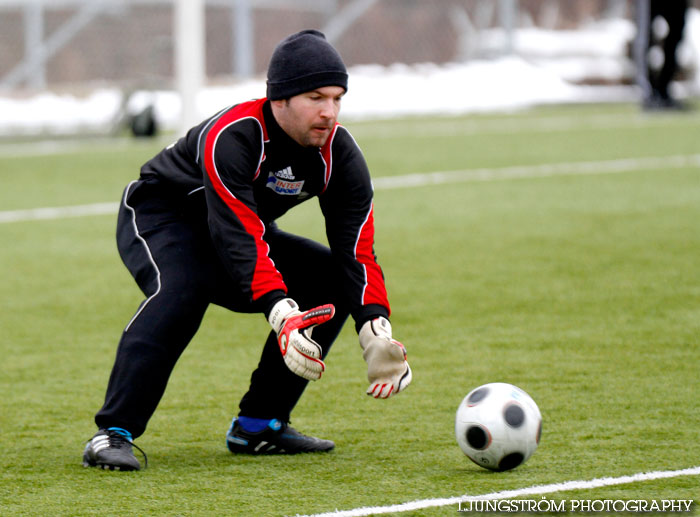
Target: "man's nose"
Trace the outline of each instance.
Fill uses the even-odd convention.
[[[321,110],[321,116],[324,118],[336,118],[338,114],[339,109],[336,103],[333,99],[327,99],[323,104]]]

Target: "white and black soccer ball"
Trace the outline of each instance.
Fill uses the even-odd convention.
[[[542,425],[541,413],[535,401],[522,389],[507,383],[491,383],[477,387],[466,395],[456,412],[455,431],[456,439],[463,453],[478,465],[485,468],[498,471],[510,470],[522,464],[530,458],[537,448],[540,440]]]

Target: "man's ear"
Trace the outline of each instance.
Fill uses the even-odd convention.
[[[289,106],[289,99],[280,99],[276,100],[271,100],[271,105],[278,109],[280,109],[285,106]]]

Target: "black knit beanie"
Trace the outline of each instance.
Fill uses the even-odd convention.
[[[287,99],[293,96],[325,86],[339,86],[347,90],[348,74],[345,66],[339,54],[325,38],[324,34],[315,30],[304,30],[286,38],[279,43],[274,51],[269,64],[267,79],[267,97],[271,100]]]

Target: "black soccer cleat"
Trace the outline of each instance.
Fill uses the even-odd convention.
[[[244,430],[235,417],[226,436],[228,449],[233,453],[251,454],[255,455],[264,454],[290,454],[331,451],[336,445],[331,441],[303,435],[287,424],[276,419],[270,421],[267,427],[261,431],[254,433]]]
[[[83,467],[99,467],[103,469],[125,471],[140,470],[141,466],[133,452],[132,447],[134,447],[143,454],[146,468],[148,463],[145,452],[133,443],[131,434],[124,429],[114,427],[107,429],[101,429],[87,442],[83,456]]]

